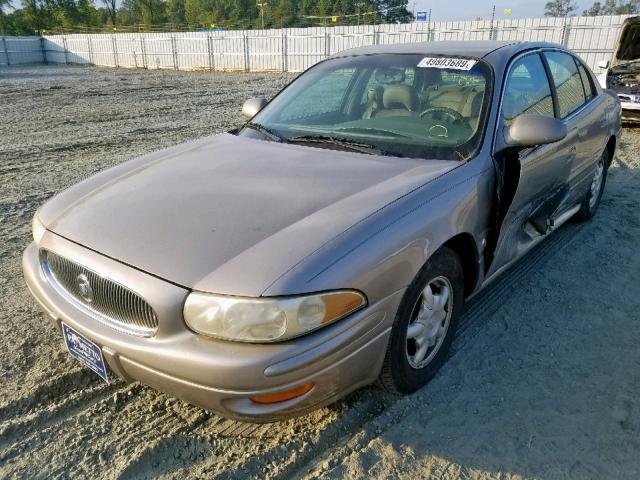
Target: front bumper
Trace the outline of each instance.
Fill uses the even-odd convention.
[[[247,344],[216,340],[196,334],[187,328],[182,319],[182,309],[188,290],[103,256],[47,231],[39,246],[79,263],[136,291],[151,304],[158,316],[158,331],[153,337],[143,338],[116,331],[67,301],[44,277],[40,263],[38,248],[33,242],[23,253],[23,268],[25,280],[32,294],[48,314],[58,329],[63,321],[101,347],[106,363],[112,371],[128,382],[137,381],[192,403],[234,419],[262,422],[274,421],[301,414],[334,401],[355,390],[376,380],[383,362],[392,322],[403,292],[399,291],[343,320],[314,333],[286,342],[271,344]],[[289,390],[308,383],[316,385],[311,391],[297,398],[273,404],[256,404],[250,397],[267,395]]]
[[[640,103],[623,101],[621,98],[621,107],[622,109],[621,118],[623,122],[635,123],[640,122]]]

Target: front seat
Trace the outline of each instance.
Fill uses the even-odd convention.
[[[382,104],[383,108],[375,113],[374,117],[389,117],[412,116],[418,105],[418,101],[417,96],[413,88],[405,84],[393,84],[385,87],[382,98]]]
[[[466,118],[470,127],[474,132],[477,128],[478,122],[484,96],[484,89],[473,89],[468,97],[466,104],[462,110],[462,115]]]

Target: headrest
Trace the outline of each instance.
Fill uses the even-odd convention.
[[[461,113],[465,117],[477,117],[479,114],[481,109],[484,93],[481,89],[480,91],[473,91],[469,93],[466,103],[463,108]]]
[[[393,84],[386,87],[383,94],[383,105],[385,109],[399,108],[403,108],[410,111],[414,111],[417,101],[414,90],[410,86],[403,84]]]

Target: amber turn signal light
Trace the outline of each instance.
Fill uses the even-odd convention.
[[[281,402],[289,400],[303,395],[310,391],[314,387],[314,383],[309,383],[288,391],[275,393],[275,394],[253,397],[251,399],[253,402],[261,404],[269,404]]]

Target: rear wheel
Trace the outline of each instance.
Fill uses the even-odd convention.
[[[456,253],[444,247],[433,255],[421,270],[406,291],[396,315],[380,379],[381,384],[388,390],[400,393],[410,393],[416,391],[430,380],[445,361],[457,326],[457,322],[463,304],[464,286],[462,267]]]
[[[609,164],[608,152],[605,150],[596,165],[590,186],[584,199],[580,209],[575,217],[580,221],[586,221],[592,218],[595,214],[598,208],[605,186],[608,166]]]

